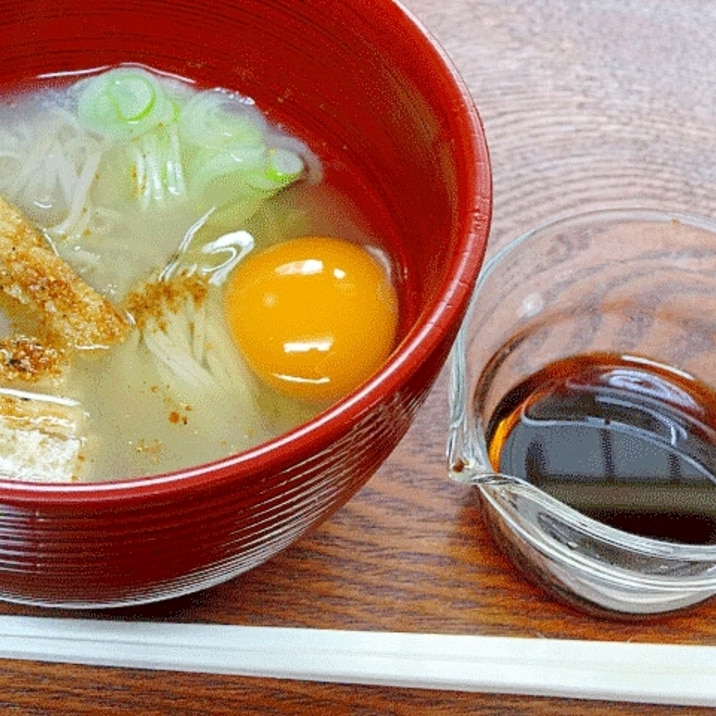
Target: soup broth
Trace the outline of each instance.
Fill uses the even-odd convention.
[[[370,223],[348,198],[322,178],[320,161],[303,143],[271,125],[249,99],[221,90],[199,91],[189,83],[130,66],[131,96],[99,97],[118,106],[82,108],[90,77],[63,88],[43,88],[6,98],[0,110],[0,194],[23,213],[55,253],[102,298],[128,318],[126,337],[114,344],[74,352],[66,370],[34,380],[3,380],[0,395],[10,406],[0,418],[0,474],[16,479],[91,481],[121,479],[182,469],[231,455],[276,436],[311,418],[327,405],[325,401],[294,400],[268,387],[255,377],[232,341],[223,311],[224,285],[233,268],[251,253],[278,242],[306,235],[337,236],[366,247],[392,276],[391,261]],[[0,339],[33,332],[43,318],[9,297],[0,305]],[[149,131],[110,126],[118,113],[132,122],[144,112],[158,112],[159,98],[143,96],[158,85],[168,105]],[[230,148],[205,139],[199,118],[211,133],[213,124],[230,121],[218,134],[236,133]],[[13,423],[7,412],[29,403],[35,412]],[[196,114],[183,128],[180,114],[193,106]],[[34,459],[18,457],[34,449]],[[149,91],[141,84],[150,76]]]

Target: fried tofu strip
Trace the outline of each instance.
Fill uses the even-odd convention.
[[[129,328],[127,320],[105,299],[81,279],[68,264],[55,254],[21,212],[0,197],[0,291],[29,308],[46,327],[49,333],[69,346],[80,349],[106,348],[122,340],[126,335]]]
[[[82,465],[84,441],[83,434],[85,415],[81,407],[71,401],[34,395],[17,395],[1,394],[0,399],[0,476],[14,480],[39,482],[63,482],[76,481]]]
[[[0,383],[4,384],[37,382],[46,378],[58,378],[66,366],[67,360],[67,352],[60,346],[46,345],[34,338],[22,335],[17,335],[0,339]]]

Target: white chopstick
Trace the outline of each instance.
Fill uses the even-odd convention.
[[[353,631],[223,625],[137,622],[88,619],[0,616],[0,658],[148,669],[198,672],[340,683],[547,696],[681,705],[716,706],[716,647],[486,636]]]

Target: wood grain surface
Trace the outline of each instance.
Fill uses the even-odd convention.
[[[495,197],[491,251],[539,222],[576,209],[633,205],[668,208],[716,217],[716,4],[695,0],[405,0],[407,5],[444,46],[472,91],[485,124],[493,161]],[[445,372],[406,438],[365,488],[316,532],[254,572],[203,593],[162,604],[83,616],[122,619],[391,630],[680,643],[716,644],[716,601],[660,619],[617,622],[592,617],[560,604],[523,579],[492,542],[481,520],[474,492],[447,479],[444,459],[447,413]],[[2,661],[0,665],[0,699],[3,714],[225,714],[229,713],[474,714],[706,714],[705,709],[306,683],[218,676]],[[0,613],[58,616],[70,613],[5,604]]]

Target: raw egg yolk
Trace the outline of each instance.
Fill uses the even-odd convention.
[[[308,401],[326,401],[339,399],[372,375],[388,356],[395,339],[398,316],[398,299],[385,266],[362,246],[340,239],[325,237],[302,237],[275,244],[246,258],[234,271],[227,286],[226,311],[229,326],[235,342],[253,371],[265,382],[284,394]]]

